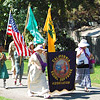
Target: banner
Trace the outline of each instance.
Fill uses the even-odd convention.
[[[51,16],[51,7],[50,9],[49,7],[47,16],[43,30],[45,32],[47,32],[48,36],[48,52],[55,52],[55,44],[54,46],[56,39],[56,35],[53,22]]]
[[[48,72],[49,86],[50,92],[52,92],[56,90],[60,91],[64,89],[65,89],[69,91],[74,90],[75,80],[75,74],[76,70],[75,65],[76,59],[76,55],[75,51],[64,51],[62,52],[55,52],[49,53],[49,51],[47,55],[48,59]]]
[[[34,38],[34,44],[41,44],[45,42],[44,38],[42,36],[39,32],[38,30],[38,26],[33,13],[31,7],[29,5],[29,14],[28,21],[26,29],[28,29]]]

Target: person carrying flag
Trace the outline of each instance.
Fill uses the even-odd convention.
[[[19,85],[23,85],[22,84],[21,81],[22,83],[22,78],[24,67],[24,57],[20,58],[20,56],[18,56],[18,54],[16,50],[15,49],[14,54],[15,62],[16,74],[14,83],[16,86],[18,77],[19,75]]]
[[[14,51],[15,60],[16,74],[15,81],[14,82],[16,86],[18,75],[20,75],[19,82],[20,86],[21,85],[23,84],[21,82],[23,73],[24,65],[23,60],[25,59],[22,59],[26,56],[30,56],[30,51],[28,50],[28,46],[27,48],[25,41],[24,43],[24,38],[23,37],[20,33],[19,30],[18,30],[12,15],[11,12],[10,10],[9,17],[7,28],[7,35],[11,35],[13,38],[13,39],[16,49],[15,53]]]

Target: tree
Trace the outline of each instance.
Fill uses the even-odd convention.
[[[18,26],[18,28],[21,34],[24,31],[26,15],[27,13],[27,9],[29,2],[31,3],[31,7],[33,11],[35,17],[38,24],[39,30],[42,34],[43,36],[47,36],[45,35],[44,35],[42,30],[44,25],[47,14],[48,9],[51,4],[52,11],[51,9],[52,19],[54,23],[55,29],[57,36],[57,40],[56,44],[57,50],[70,50],[74,48],[75,50],[75,45],[74,41],[70,38],[70,34],[69,30],[73,31],[75,29],[85,25],[89,25],[88,22],[95,21],[99,23],[100,16],[100,12],[99,7],[100,9],[100,4],[99,0],[32,0],[2,0],[0,3],[0,11],[2,11],[2,16],[0,13],[0,30],[6,30],[9,12],[11,5],[13,8],[12,13],[15,21]],[[26,33],[27,39],[32,40],[33,38],[29,33],[27,30]],[[74,22],[75,24],[76,25],[72,27],[71,22]],[[64,49],[63,45],[66,46]],[[4,9],[5,7],[5,11]],[[63,38],[63,42],[62,40]],[[72,42],[69,42],[70,41]]]
[[[8,9],[9,9],[7,6],[3,5],[4,0],[1,0],[0,3],[0,32],[2,30],[6,30],[7,26],[8,13]]]

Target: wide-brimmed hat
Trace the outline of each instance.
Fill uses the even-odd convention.
[[[43,46],[41,45],[37,45],[37,46],[34,50],[34,51],[41,50],[46,51],[48,49],[43,49]]]
[[[33,44],[33,42],[31,42],[30,41],[29,46]]]
[[[90,45],[88,44],[86,39],[82,39],[78,45],[80,47],[86,47]]]

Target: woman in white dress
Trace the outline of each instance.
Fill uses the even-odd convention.
[[[90,59],[93,55],[90,53],[90,52],[88,48],[86,47],[90,45],[88,44],[87,41],[88,40],[82,39],[78,45],[78,49],[77,47],[76,52],[77,50],[76,59],[77,68],[76,73],[76,83],[78,83],[85,88],[85,92],[89,92],[88,88],[91,87],[90,71],[89,64],[89,60],[86,55],[88,55]]]
[[[48,92],[49,92],[49,90],[46,79],[45,72],[45,68],[47,64],[46,63],[46,55],[44,55],[43,51],[45,51],[45,48],[44,50],[42,45],[39,45],[33,50],[36,51],[35,53],[31,55],[30,60],[29,58],[30,68],[28,78],[28,87],[29,91],[28,89],[28,95],[31,96],[36,96],[43,95],[45,99],[46,98],[49,98],[50,96]]]

